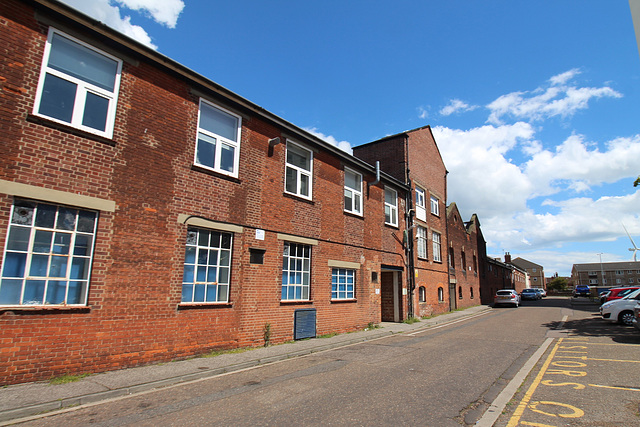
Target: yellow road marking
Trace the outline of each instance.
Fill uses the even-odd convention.
[[[568,356],[558,355],[558,357],[566,358],[583,360],[588,361],[607,361],[611,362],[632,363],[640,363],[640,360],[634,360],[612,359],[590,358],[586,356]]]
[[[640,391],[640,388],[624,387],[610,386],[591,384],[589,384],[589,386],[601,388],[613,389],[617,390],[634,391]]]
[[[525,395],[516,409],[507,426],[508,427],[513,427],[517,426],[533,394],[540,383],[559,347],[563,340],[563,338],[560,338],[545,361],[539,373],[536,377],[532,384],[529,388]]]

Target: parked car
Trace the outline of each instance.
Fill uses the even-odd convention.
[[[573,297],[582,296],[590,296],[591,293],[590,288],[588,285],[576,285],[573,292]]]
[[[627,325],[632,325],[634,317],[634,309],[640,298],[640,289],[635,290],[623,298],[607,302],[600,306],[600,313],[603,319],[610,321],[617,322]]]
[[[634,318],[632,322],[634,327],[639,330],[640,330],[640,302],[636,304],[636,305],[634,308]]]
[[[611,288],[609,292],[606,296],[604,302],[606,302],[617,299],[620,299],[628,295],[635,290],[640,289],[640,286],[634,286],[630,287]]]
[[[522,300],[538,300],[542,298],[541,293],[537,290],[533,288],[527,288],[523,290],[522,291],[520,295],[521,299]]]
[[[599,293],[600,304],[602,304],[606,302],[606,300],[607,296],[611,293],[610,289],[606,289],[608,290],[604,290]]]
[[[541,297],[546,297],[547,295],[547,293],[545,289],[541,288],[532,288],[538,291],[541,295]]]
[[[494,298],[494,307],[500,305],[512,305],[516,307],[516,308],[520,305],[521,299],[519,295],[515,290],[511,289],[504,289],[502,290],[498,290]]]

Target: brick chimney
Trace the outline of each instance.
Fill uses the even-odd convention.
[[[504,257],[505,261],[506,264],[510,264],[511,262],[511,256],[509,252],[506,252]]]

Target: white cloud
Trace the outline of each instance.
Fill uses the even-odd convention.
[[[449,104],[444,107],[439,111],[442,116],[448,116],[455,113],[471,111],[477,108],[477,106],[473,106],[468,104],[461,100],[457,99],[451,99]]]
[[[429,117],[429,115],[428,110],[421,106],[417,108],[418,112],[418,117],[421,119],[425,119]]]
[[[538,88],[531,92],[524,92],[518,91],[503,95],[486,106],[491,112],[487,122],[498,125],[503,123],[504,117],[512,117],[519,120],[537,121],[558,116],[564,118],[572,116],[580,110],[586,109],[590,100],[594,98],[619,98],[623,95],[608,86],[598,87],[579,87],[568,85],[569,81],[581,73],[577,68],[552,77],[549,81],[552,86],[545,88]]]
[[[131,24],[131,16],[123,16],[121,9],[109,0],[62,0],[63,2],[93,18],[102,22],[116,30],[149,47],[157,50],[157,45],[154,45],[150,36],[142,26]],[[183,0],[116,0],[115,2],[133,10],[141,12],[149,16],[155,21],[170,28],[174,28],[184,5]]]
[[[334,137],[330,135],[326,135],[320,132],[314,127],[310,128],[302,128],[306,131],[328,143],[332,145],[349,154],[352,154],[352,148],[351,144],[347,141],[339,141]]]

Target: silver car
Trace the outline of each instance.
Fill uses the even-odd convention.
[[[520,304],[520,296],[515,290],[511,289],[504,289],[502,290],[498,290],[494,298],[494,306],[505,305],[511,305],[517,308]]]

